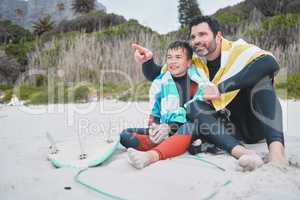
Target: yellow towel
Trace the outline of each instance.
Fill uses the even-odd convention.
[[[234,42],[226,40],[226,39],[222,37],[221,64],[220,68],[211,82],[217,85],[235,75],[243,69],[249,63],[262,55],[272,55],[271,53],[261,49],[254,45],[245,42],[244,40],[240,39]],[[216,111],[224,109],[236,96],[240,90],[236,90],[221,94],[220,98],[211,101]],[[205,60],[193,54],[193,62],[198,68],[202,69],[204,73],[207,77],[205,78],[209,79],[209,71]],[[167,71],[167,67],[165,64],[162,69],[163,71]]]

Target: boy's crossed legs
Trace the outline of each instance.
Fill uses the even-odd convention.
[[[128,154],[129,162],[136,168],[141,169],[155,162],[180,155],[184,153],[187,149],[190,144],[191,140],[191,136],[193,125],[189,123],[186,123],[179,128],[175,134],[169,137],[163,141],[159,144],[156,144],[151,141],[149,135],[149,128],[129,128],[124,130],[121,134],[121,144],[127,148],[128,148]]]

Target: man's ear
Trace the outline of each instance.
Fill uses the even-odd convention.
[[[222,37],[222,32],[220,31],[218,31],[216,35],[216,39],[219,41],[221,41]]]

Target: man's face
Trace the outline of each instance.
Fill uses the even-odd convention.
[[[204,22],[197,25],[193,26],[192,25],[191,32],[191,36],[190,34],[191,40],[191,45],[193,48],[196,54],[200,56],[208,56],[213,53],[214,53],[218,46],[218,41],[219,43],[220,38],[219,34],[215,37],[209,26],[206,22]]]
[[[186,74],[187,70],[187,69],[191,64],[191,59],[188,59],[186,54],[186,50],[181,48],[177,49],[169,49],[167,53],[166,59],[167,67],[168,65],[168,70],[172,75],[174,77],[180,77]]]

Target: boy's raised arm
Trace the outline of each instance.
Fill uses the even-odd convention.
[[[139,64],[142,64],[147,61],[153,58],[153,54],[150,50],[139,45],[135,43],[133,43],[132,45],[132,49],[133,47],[135,51],[134,53],[134,57],[135,61]]]
[[[153,58],[153,53],[148,49],[141,46],[137,44],[133,43],[132,46],[135,50],[134,54],[134,58],[137,63],[142,64],[142,70],[144,75],[149,81],[153,81],[160,73],[161,69],[162,66],[157,65],[154,61]]]

